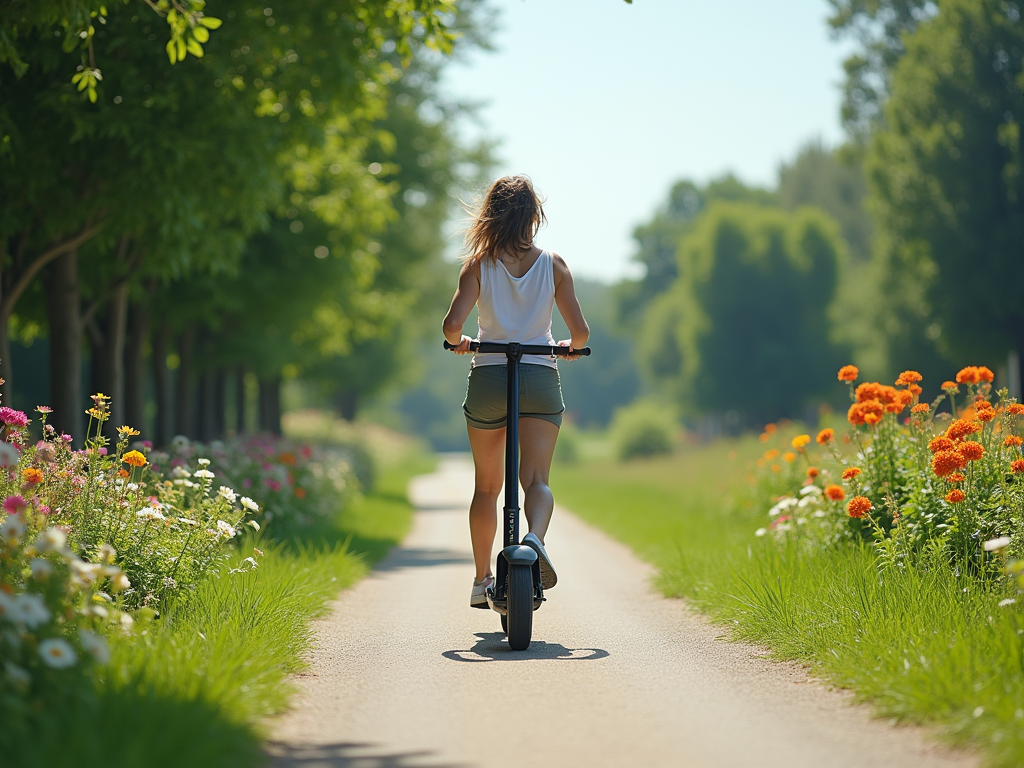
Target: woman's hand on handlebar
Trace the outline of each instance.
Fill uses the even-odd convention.
[[[570,361],[579,359],[582,355],[576,354],[571,353],[564,356],[560,356],[559,360],[560,359],[568,360]],[[557,342],[557,346],[562,347],[572,347],[571,339],[567,340],[564,340]]]
[[[470,345],[473,340],[472,338],[466,335],[462,335],[460,343],[454,348],[451,351],[458,355],[472,354],[470,347]]]

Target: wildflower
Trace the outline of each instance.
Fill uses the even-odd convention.
[[[1011,462],[1011,472],[1017,474],[1024,473],[1024,459],[1019,459]]]
[[[895,383],[898,386],[907,386],[921,381],[923,377],[919,372],[908,370],[900,374]]]
[[[103,402],[111,399],[110,397],[100,392],[94,394],[90,396],[94,403],[100,404]]]
[[[137,517],[143,520],[154,521],[154,520],[161,521],[166,520],[166,518],[160,511],[150,507],[145,507],[136,512]]]
[[[966,441],[959,446],[959,451],[964,458],[969,461],[979,461],[984,454],[984,448],[980,443],[973,441]]]
[[[217,531],[219,535],[223,535],[229,538],[236,536],[236,529],[228,523],[222,520],[217,520]]]
[[[819,469],[815,467],[811,466],[807,470],[806,474],[808,478],[812,480],[816,478],[820,473]]]
[[[980,424],[962,419],[954,419],[945,432],[945,436],[955,441],[960,440],[969,435],[979,432],[982,428]]]
[[[260,508],[258,504],[248,497],[241,497],[240,502],[243,507],[253,512],[258,512]]]
[[[131,583],[127,576],[123,571],[120,571],[110,578],[111,585],[111,591],[115,593],[129,589],[131,587]]]
[[[296,458],[294,454],[289,452],[284,452],[278,456],[278,461],[282,464],[293,466],[296,464]]]
[[[854,426],[866,424],[873,424],[878,422],[881,418],[884,412],[884,407],[878,400],[869,400],[867,401],[854,403],[848,410],[848,421]]]
[[[199,525],[197,521],[184,517],[180,517],[176,519],[178,522],[191,527],[195,527]]]
[[[207,469],[200,469],[193,473],[194,477],[206,479],[211,479],[215,477],[215,474],[211,471]]]
[[[948,503],[955,504],[963,502],[967,496],[961,489],[952,489],[946,494],[945,499]]]
[[[0,540],[2,540],[10,547],[16,546],[19,542],[26,529],[25,523],[17,513],[10,513],[0,526]]]
[[[1006,607],[1014,604],[1017,602],[1015,598],[1007,598],[1002,600],[998,603],[998,607]]]
[[[788,463],[790,463],[796,459],[797,455],[792,452],[787,452],[782,454],[782,459]]]
[[[948,394],[959,394],[959,387],[955,382],[946,380],[941,386],[941,389]]]
[[[936,452],[933,457],[932,464],[932,468],[935,474],[940,477],[944,477],[957,470],[964,468],[966,461],[965,457],[957,450],[944,450]]]
[[[190,473],[182,466],[175,466],[172,470],[171,474],[173,478],[178,479],[186,479],[191,477],[191,473]]]
[[[1004,446],[1009,447],[1020,447],[1024,441],[1021,437],[1014,435],[1008,435],[1003,442]]]
[[[53,565],[47,560],[40,558],[32,558],[29,564],[30,570],[33,578],[37,580],[45,580],[54,570]]]
[[[995,419],[997,413],[990,407],[987,409],[983,409],[979,410],[977,414],[977,418],[981,421],[986,423],[991,421]]]
[[[220,497],[233,504],[236,500],[237,496],[232,488],[225,486],[220,486],[218,490],[218,494]]]
[[[38,594],[22,594],[15,596],[9,616],[14,622],[22,624],[31,629],[50,621],[51,615],[42,596]]]
[[[898,412],[909,406],[913,403],[915,393],[910,390],[901,390],[897,392],[895,405],[899,406],[899,410],[893,412]]]
[[[1002,536],[984,542],[983,548],[986,552],[999,551],[1006,548],[1012,542],[1009,536]]]
[[[22,470],[22,478],[24,482],[33,485],[40,483],[43,479],[43,473],[39,468],[29,467]]]
[[[145,456],[140,452],[136,450],[133,450],[126,453],[122,458],[122,462],[128,464],[133,467],[139,468],[145,466],[148,462]]]
[[[865,423],[869,426],[873,426],[880,422],[882,417],[878,414],[872,412],[865,414],[864,419]]]
[[[985,366],[979,366],[977,369],[979,382],[984,382],[991,383],[994,379],[994,373],[990,369]]]
[[[859,369],[852,365],[846,365],[840,368],[837,376],[838,380],[849,382],[856,380],[859,374]]]
[[[1019,415],[1024,414],[1024,404],[1016,403],[1011,403],[1006,408],[1007,412],[1012,415]]]
[[[955,443],[947,437],[943,436],[937,436],[930,441],[928,445],[929,450],[935,453],[939,451],[950,450],[955,447]]]
[[[116,556],[116,550],[109,544],[103,543],[97,549],[97,557],[100,563],[113,563]]]
[[[833,501],[839,502],[845,499],[845,493],[841,487],[837,485],[827,485],[824,490],[824,495],[829,499]]]
[[[261,557],[265,554],[263,551],[259,549],[254,547],[253,551],[256,557]]]
[[[210,459],[204,458],[200,458],[196,460],[200,467],[208,467],[211,463]]]
[[[856,477],[861,474],[862,470],[857,467],[851,467],[844,470],[842,474],[842,480],[850,480]]]
[[[760,537],[762,537],[768,533],[768,529],[761,527],[763,528],[758,528],[755,532],[755,536]]]
[[[126,437],[137,436],[141,434],[139,431],[129,426],[125,425],[117,428],[117,432],[121,435]]]
[[[95,632],[85,629],[79,629],[79,636],[82,649],[91,656],[99,663],[104,664],[108,663],[110,659],[110,652],[105,638]]]
[[[805,446],[809,443],[811,439],[809,435],[803,434],[793,438],[791,442],[792,447],[801,452]]]
[[[847,510],[850,517],[855,518],[861,518],[873,508],[871,501],[866,497],[857,495],[853,497],[847,505]]]
[[[15,514],[26,507],[27,503],[21,495],[11,495],[6,497],[3,503],[4,510],[9,514]]]
[[[20,456],[18,451],[12,444],[5,442],[0,442],[0,466],[15,466],[18,464]]]
[[[955,379],[958,384],[976,384],[980,382],[979,373],[979,369],[975,366],[967,366],[959,371],[956,375]]]
[[[911,413],[928,413],[930,409],[929,405],[925,403],[919,403],[911,408]]]
[[[17,686],[24,688],[31,684],[31,675],[24,669],[8,661],[4,663],[6,675],[11,682]]]
[[[293,492],[295,497],[301,499],[305,498],[306,494],[306,490],[300,487],[296,487]]]
[[[49,414],[53,412],[53,410],[50,406],[41,405],[36,407],[34,410],[41,414]]]
[[[768,461],[772,460],[780,455],[780,450],[772,448],[774,449],[770,449],[763,454],[763,458]]]
[[[40,643],[39,652],[45,664],[53,668],[61,669],[73,666],[77,661],[77,657],[71,645],[65,640],[61,638],[48,638]]]
[[[246,523],[250,526],[255,530],[258,531],[260,530],[260,526],[258,522],[254,520],[251,520]]]
[[[770,435],[777,431],[777,425],[773,423],[765,424],[764,432]]]
[[[966,476],[960,472],[953,472],[946,477],[946,481],[950,483],[961,483],[966,480]]]
[[[815,439],[818,444],[824,445],[832,441],[834,437],[834,430],[830,428],[826,428],[819,432]]]
[[[0,420],[8,426],[19,427],[23,427],[27,426],[29,420],[24,412],[15,410],[8,407],[0,407]]]

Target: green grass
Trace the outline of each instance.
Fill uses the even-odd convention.
[[[755,537],[752,532],[767,521],[762,505],[753,505],[743,491],[746,459],[761,450],[754,441],[718,444],[653,461],[618,463],[602,459],[556,468],[552,485],[560,502],[632,547],[637,555],[659,567],[658,585],[666,595],[683,597],[717,621],[731,625],[735,638],[767,645],[776,657],[809,663],[814,673],[871,701],[882,716],[938,725],[953,742],[981,746],[991,766],[1024,765],[1024,621],[1019,604],[1003,609],[997,604],[1007,593],[958,575],[944,562],[933,562],[928,569],[879,572],[870,549],[850,547],[831,551],[811,550]]]
[[[244,542],[236,561],[252,553],[253,545],[264,550],[257,570],[244,573],[224,573],[203,583],[196,597],[180,610],[140,628],[143,637],[114,638],[111,644],[113,658],[98,683],[98,696],[72,710],[40,719],[40,730],[24,741],[3,765],[56,768],[65,766],[231,768],[250,768],[263,763],[264,717],[285,708],[293,690],[286,677],[302,668],[302,657],[311,645],[310,619],[322,612],[336,594],[362,577],[408,531],[412,510],[403,493],[409,478],[432,468],[430,457],[408,450],[382,468],[375,490],[349,505],[330,525],[299,540],[281,543]]]

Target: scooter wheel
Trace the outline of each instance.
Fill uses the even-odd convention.
[[[529,647],[532,636],[533,606],[533,570],[531,566],[519,565],[509,567],[507,598],[507,638],[511,649],[516,651],[525,650]]]

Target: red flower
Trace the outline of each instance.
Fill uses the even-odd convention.
[[[869,499],[863,496],[853,496],[847,506],[847,510],[850,517],[855,518],[862,518],[871,510],[873,505]]]

